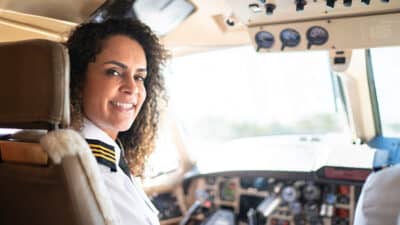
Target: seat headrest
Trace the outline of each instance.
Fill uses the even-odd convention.
[[[69,62],[68,53],[66,49],[62,44],[46,40],[35,40],[4,43],[0,44],[0,128],[18,128],[47,129],[51,126],[58,126],[65,127],[69,124],[70,118],[69,107]]]

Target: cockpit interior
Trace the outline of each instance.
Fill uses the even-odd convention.
[[[42,39],[56,43],[64,43],[72,29],[82,22],[93,21],[100,22],[112,17],[127,17],[141,20],[154,30],[170,54],[170,59],[163,72],[167,88],[168,104],[161,112],[162,118],[154,153],[147,160],[144,177],[140,178],[143,188],[159,212],[160,225],[331,225],[400,224],[400,199],[395,187],[400,181],[400,171],[397,165],[400,161],[400,109],[396,100],[400,94],[396,84],[400,79],[400,68],[397,64],[400,56],[400,0],[116,0],[0,0],[0,66],[5,69],[10,53],[1,49],[11,43]],[[38,170],[52,167],[52,156],[35,146],[33,152],[24,147],[9,147],[10,140],[18,140],[19,129],[9,111],[2,107],[0,111],[0,207],[0,224],[29,224],[51,224],[30,215],[49,208],[29,211],[29,200],[34,194],[19,198],[13,198],[13,185],[5,185],[11,178],[6,174],[15,166],[23,167],[25,172],[18,172],[18,182]],[[100,214],[89,212],[97,202],[90,197],[86,202],[73,197],[73,208],[80,215],[91,215],[83,224],[115,224],[97,220],[106,208],[98,207]],[[0,102],[13,110],[21,110],[11,102],[28,98],[18,92],[0,90]],[[16,62],[6,73],[1,72],[0,89],[11,90],[8,77],[15,67],[34,66],[34,60]],[[36,51],[45,51],[28,45],[30,58],[35,59]],[[54,185],[83,181],[66,177],[66,181],[54,183]],[[64,93],[49,88],[50,95],[58,98]],[[58,192],[48,194],[56,201],[65,201],[64,197],[56,197]],[[22,142],[42,144],[25,137]],[[42,85],[38,82],[27,81],[24,85]],[[56,59],[62,63],[65,55],[57,55]],[[59,104],[68,109],[68,100]],[[51,130],[41,126],[34,126],[34,129]],[[42,56],[49,61],[55,56]],[[36,104],[31,111],[41,109]],[[46,177],[57,173],[48,171]],[[65,116],[63,111],[57,111],[59,115]],[[82,189],[73,189],[75,194]],[[25,193],[30,191],[19,187]],[[58,71],[67,69],[61,66]]]

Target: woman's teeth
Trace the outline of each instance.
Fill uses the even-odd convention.
[[[125,103],[113,101],[111,103],[115,106],[125,109],[131,109],[133,108],[133,104],[131,103]]]

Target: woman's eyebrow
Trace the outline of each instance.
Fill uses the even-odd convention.
[[[147,73],[147,69],[145,68],[138,68],[136,71],[136,72],[141,73]]]
[[[118,66],[124,69],[127,69],[128,67],[128,66],[120,62],[113,60],[109,60],[111,61],[107,61],[102,64],[113,64]]]

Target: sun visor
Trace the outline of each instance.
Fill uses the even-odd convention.
[[[139,19],[151,27],[157,35],[163,36],[176,27],[180,24],[195,11],[195,7],[190,1],[182,0],[160,0],[156,1],[150,0],[137,0],[134,5],[134,10],[137,15]]]

